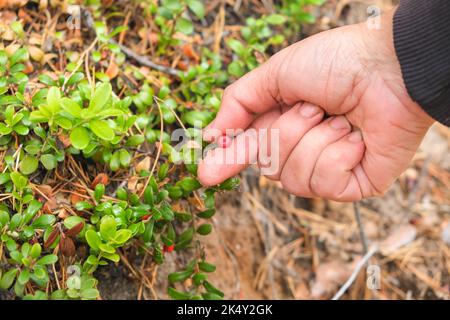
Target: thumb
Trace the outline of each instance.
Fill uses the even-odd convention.
[[[220,135],[226,134],[226,130],[245,130],[252,122],[257,114],[265,113],[273,109],[285,106],[291,107],[299,102],[306,101],[323,107],[327,100],[324,93],[325,78],[329,76],[330,58],[318,52],[317,48],[324,38],[328,38],[329,34],[325,32],[306,39],[288,47],[274,55],[265,63],[236,81],[225,89],[221,106],[216,118],[205,130],[205,140],[212,141]]]
[[[237,130],[244,130],[248,128],[257,115],[278,107],[280,101],[277,100],[278,94],[278,79],[280,66],[283,59],[287,54],[288,48],[275,55],[262,65],[248,73],[232,84],[227,87],[224,92],[220,109],[215,120],[204,130],[204,136],[205,140],[211,141],[215,140],[218,136],[228,133]]]

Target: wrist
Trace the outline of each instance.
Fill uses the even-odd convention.
[[[366,57],[367,66],[369,66],[369,72],[376,72],[383,78],[385,82],[391,89],[399,100],[414,117],[417,121],[417,125],[427,129],[436,121],[426,113],[421,106],[412,99],[406,87],[401,68],[400,62],[398,58],[394,43],[394,28],[393,24],[396,8],[383,13],[376,28],[369,28],[375,24],[363,23],[359,25],[360,31],[364,40],[367,54]]]

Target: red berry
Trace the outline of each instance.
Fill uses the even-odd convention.
[[[151,216],[151,214],[146,214],[148,215],[144,215],[142,218],[142,220],[148,220]]]
[[[163,247],[163,251],[166,252],[170,253],[171,252],[174,250],[174,245],[169,245],[171,246],[164,245]]]
[[[221,135],[223,136],[219,137],[217,143],[220,148],[228,148],[231,144],[231,138],[226,135]]]

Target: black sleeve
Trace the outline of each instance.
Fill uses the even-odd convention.
[[[450,126],[450,0],[402,0],[394,16],[394,40],[396,52],[401,65],[404,81],[411,98],[415,101],[432,117],[445,125]]]

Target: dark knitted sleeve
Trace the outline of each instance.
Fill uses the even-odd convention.
[[[415,101],[432,117],[445,125],[450,126],[450,0],[402,0],[394,16],[394,36],[395,48],[401,65],[404,81],[411,98]]]

